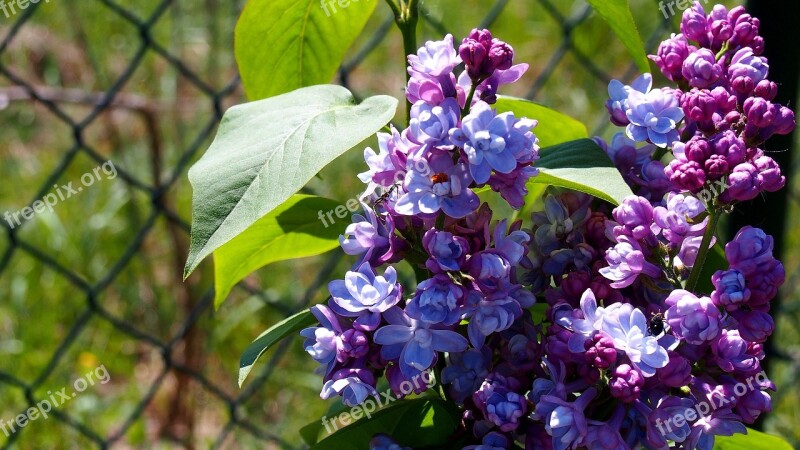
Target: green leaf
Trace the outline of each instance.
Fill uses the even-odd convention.
[[[296,0],[248,0],[236,26],[234,44],[236,58],[244,87],[249,99],[258,100],[291,91],[301,87],[331,82],[347,50],[362,30],[377,4],[377,0],[350,0],[348,7],[342,7],[344,1]]]
[[[699,277],[697,288],[698,293],[702,293],[708,295],[715,289],[711,280],[714,273],[718,270],[724,270],[728,268],[728,263],[724,251],[724,246],[718,242],[710,249],[706,255],[706,259]]]
[[[371,419],[365,417],[343,428],[311,447],[311,450],[361,450],[368,447],[369,440],[376,434],[384,433],[390,436],[402,446],[414,446],[414,448],[442,448],[448,443],[448,439],[460,422],[459,414],[453,405],[436,398],[421,398],[410,400],[401,400],[371,415]],[[334,418],[328,418],[329,428],[333,431],[334,424],[330,422]],[[346,413],[351,417],[356,409],[352,409]],[[362,409],[360,416],[364,414]]]
[[[791,445],[782,438],[748,428],[746,435],[740,434],[736,434],[732,436],[716,436],[714,450],[792,450]]]
[[[558,186],[583,192],[617,205],[626,197],[633,194],[630,187],[626,184],[622,176],[602,149],[592,139],[581,139],[545,148],[540,151],[540,158],[534,165],[541,170],[538,175],[530,179],[528,183]]]
[[[538,124],[533,131],[538,138],[540,147],[547,147],[569,141],[589,137],[588,132],[584,124],[571,117],[541,105],[524,99],[503,96],[499,96],[495,107],[499,113],[511,111],[517,118],[524,117],[537,120]]]
[[[268,329],[252,342],[245,350],[240,359],[240,365],[238,383],[240,388],[241,387],[258,359],[273,345],[284,338],[298,332],[304,328],[312,326],[317,323],[317,319],[313,315],[310,310],[305,310],[287,318]]]
[[[338,247],[338,237],[345,227],[344,220],[338,226],[319,219],[319,212],[325,213],[345,206],[334,200],[313,196],[296,194],[288,200],[252,225],[246,230],[219,248],[214,253],[215,281],[215,307],[218,308],[225,300],[233,286],[255,270],[275,262],[318,255]]]
[[[340,86],[324,85],[304,88],[280,96],[236,106],[226,112],[215,139],[206,153],[189,171],[189,179],[194,189],[191,245],[185,271],[187,277],[205,257],[241,233],[293,195],[329,163],[379,130],[393,118],[398,100],[388,96],[370,97],[357,106],[350,91]]]
[[[586,0],[610,27],[614,33],[618,36],[632,57],[638,68],[643,73],[650,72],[650,66],[643,43],[630,10],[627,0]]]

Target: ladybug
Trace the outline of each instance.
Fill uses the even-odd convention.
[[[434,184],[442,183],[450,181],[449,180],[449,176],[445,173],[436,173],[430,177],[431,182]]]

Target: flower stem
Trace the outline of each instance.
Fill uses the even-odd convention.
[[[709,222],[706,229],[697,255],[696,260],[686,284],[686,291],[694,292],[697,286],[698,281],[704,265],[715,230],[721,215],[712,204],[708,207],[709,213]]]
[[[403,58],[403,67],[407,66],[407,55],[414,54],[417,50],[417,41],[416,36],[418,20],[419,6],[419,0],[386,0],[394,14],[395,22],[402,34],[403,38],[404,53]],[[406,122],[410,123],[410,113],[411,105],[407,103],[406,114]],[[406,80],[410,82],[410,74],[406,73]]]

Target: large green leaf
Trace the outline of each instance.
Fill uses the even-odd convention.
[[[586,0],[610,27],[614,33],[618,36],[632,57],[638,68],[643,73],[650,72],[650,66],[643,43],[630,10],[627,0]]]
[[[540,151],[540,158],[534,165],[541,170],[538,175],[530,179],[528,183],[550,185],[568,188],[589,194],[617,205],[626,197],[633,193],[604,151],[592,139],[581,139],[545,148]]]
[[[362,450],[369,447],[368,442],[375,434],[382,433],[388,434],[402,446],[412,446],[416,448],[444,448],[448,442],[448,439],[460,422],[458,412],[453,405],[436,398],[421,398],[410,400],[401,400],[371,415],[371,420],[365,417],[352,424],[340,429],[310,448],[313,450]],[[344,412],[351,417],[354,410]],[[329,421],[328,428],[333,432],[333,426]]]
[[[250,227],[214,252],[215,282],[215,307],[219,307],[225,300],[233,286],[255,270],[275,262],[317,255],[338,247],[338,236],[348,222],[343,220],[331,224],[327,218],[320,219],[318,214],[333,211],[338,207],[344,211],[345,207],[335,200],[300,194],[296,194],[287,201],[257,221]]]
[[[495,107],[499,113],[510,111],[514,113],[517,118],[524,117],[537,120],[538,124],[533,130],[539,141],[540,147],[547,147],[569,141],[588,137],[588,131],[583,123],[567,115],[530,101],[518,98],[499,96]]]
[[[189,171],[189,178],[194,190],[191,247],[185,270],[187,277],[206,256],[241,233],[293,195],[330,162],[380,129],[394,117],[398,100],[388,96],[370,97],[358,105],[349,91],[340,86],[324,85],[304,88],[280,96],[236,106],[226,112],[215,139],[206,153]]]
[[[240,365],[238,381],[239,386],[241,387],[258,359],[273,345],[284,338],[303,329],[314,325],[318,321],[309,310],[304,310],[279,322],[264,332],[246,348],[240,359]]]
[[[291,91],[301,87],[331,82],[347,50],[362,30],[377,4],[377,0],[350,0],[348,6],[343,8],[344,1],[296,0],[248,0],[235,29],[235,54],[245,91],[251,100],[257,100]]]
[[[779,437],[771,435],[748,428],[748,435],[736,434],[732,436],[715,436],[714,450],[792,450],[791,445],[783,439]]]

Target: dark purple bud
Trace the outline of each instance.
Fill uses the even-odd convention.
[[[665,169],[666,176],[669,176],[671,182],[683,189],[693,192],[698,192],[704,185],[706,180],[706,176],[701,164],[695,161],[691,161],[681,162],[675,158]]]
[[[738,323],[738,330],[742,338],[748,341],[759,343],[764,343],[773,332],[775,327],[774,319],[768,313],[759,311],[737,311],[732,314]]]
[[[774,192],[781,189],[785,186],[785,177],[781,175],[781,171],[779,166],[775,160],[768,156],[761,156],[756,159],[753,162],[759,172],[758,175],[758,184],[760,188],[768,192]]]
[[[719,155],[712,155],[705,161],[704,166],[708,181],[709,180],[718,180],[728,174],[729,168],[728,162],[725,156]]]
[[[628,403],[632,402],[638,399],[640,394],[641,389],[644,385],[645,379],[639,371],[627,364],[621,364],[615,369],[609,385],[611,395],[623,402]]]
[[[707,45],[709,41],[708,38],[708,23],[705,12],[698,1],[693,7],[684,11],[680,27],[682,34],[689,40],[697,42],[702,46]]]
[[[496,39],[495,38],[489,51],[489,58],[494,69],[499,70],[507,70],[512,66],[514,53],[513,48],[505,42]]]
[[[690,47],[687,40],[681,33],[661,42],[656,55],[651,55],[648,57],[656,63],[666,78],[672,81],[677,82],[683,80],[682,71],[683,64],[690,53]],[[695,47],[691,47],[692,52]]]
[[[702,164],[714,151],[708,140],[701,136],[695,136],[687,142],[685,146],[685,157],[690,161],[695,161]]]
[[[684,62],[682,69],[682,76],[689,81],[690,86],[700,88],[706,88],[717,82],[723,76],[723,69],[721,65],[717,64],[715,56],[713,52],[706,48],[702,48],[688,56]]]
[[[755,95],[770,101],[774,100],[774,99],[777,94],[777,86],[774,82],[767,80],[761,80],[756,86],[754,90]]]
[[[728,188],[723,194],[723,201],[729,202],[732,200],[744,201],[751,200],[757,196],[760,191],[758,184],[758,169],[750,163],[743,163],[736,166],[728,179]]]
[[[737,400],[736,406],[734,410],[742,419],[743,423],[750,424],[755,422],[762,413],[767,413],[772,411],[772,406],[771,399],[768,393],[760,390],[748,390],[746,394]]]
[[[669,352],[669,361],[665,367],[657,370],[657,377],[660,382],[669,387],[677,388],[689,385],[691,381],[691,377],[692,366],[689,360],[673,352]]]
[[[593,336],[584,343],[586,362],[593,367],[600,369],[606,369],[616,362],[617,356],[617,352],[612,338],[603,332],[599,332]]]

